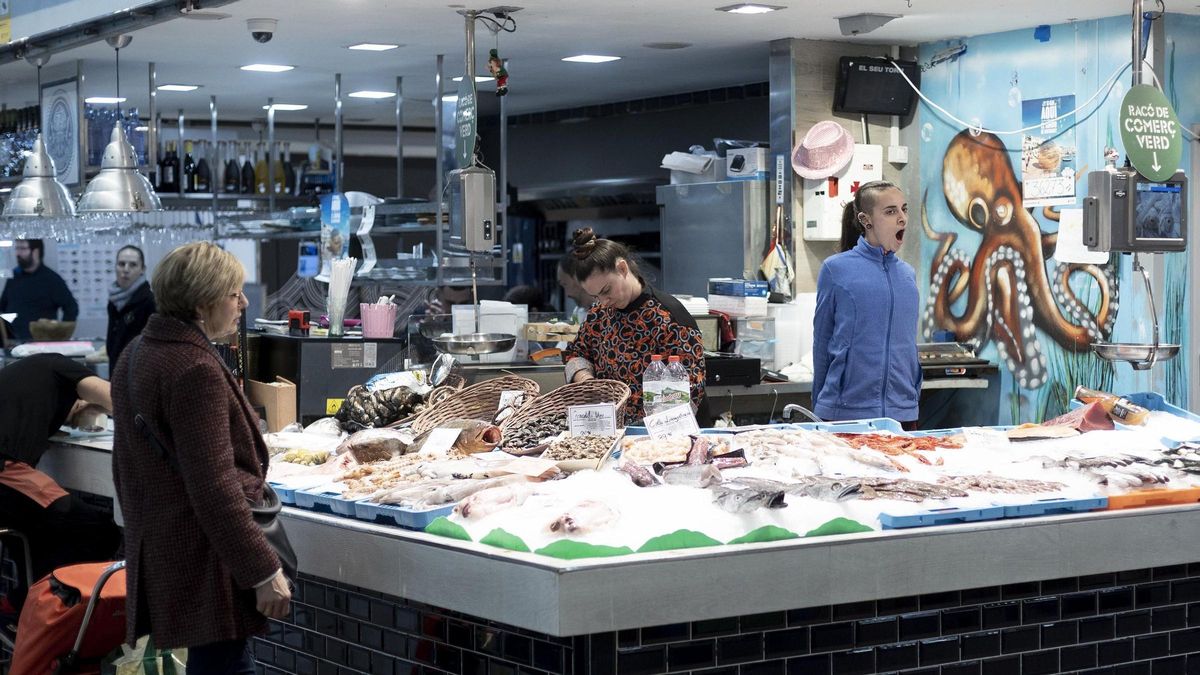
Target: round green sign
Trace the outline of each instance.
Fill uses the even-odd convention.
[[[1166,98],[1159,90],[1149,85],[1138,85],[1129,90],[1121,103],[1120,120],[1121,137],[1129,161],[1138,172],[1154,181],[1164,181],[1173,176],[1179,167],[1182,157],[1182,140],[1180,136],[1180,124],[1175,112]]]
[[[456,129],[455,133],[456,155],[458,163],[458,168],[465,168],[473,165],[477,128],[476,101],[476,91],[473,78],[464,76],[459,85],[455,116]]]

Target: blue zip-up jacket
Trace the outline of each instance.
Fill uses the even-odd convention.
[[[830,257],[823,264],[818,277],[813,341],[814,373],[812,393],[815,413],[824,420],[841,420],[888,417],[904,422],[916,420],[922,377],[916,345],[919,299],[913,267],[879,247],[873,247],[862,236],[853,249]]]

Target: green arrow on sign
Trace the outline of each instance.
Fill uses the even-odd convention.
[[[459,168],[465,168],[473,165],[477,126],[476,103],[476,92],[474,78],[469,76],[464,76],[459,86],[455,117],[456,128],[455,135],[456,155]]]
[[[1149,85],[1138,85],[1129,90],[1121,103],[1120,120],[1121,137],[1129,161],[1141,174],[1155,181],[1165,181],[1173,176],[1181,163],[1182,155],[1182,140],[1180,134],[1180,124],[1175,112],[1166,97],[1157,89]]]

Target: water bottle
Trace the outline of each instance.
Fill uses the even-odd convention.
[[[691,400],[690,393],[690,382],[687,370],[682,364],[680,355],[673,355],[669,357],[666,369],[666,383],[662,397],[663,399],[664,409],[672,408],[677,406],[690,404]]]
[[[662,356],[657,354],[651,356],[651,362],[642,375],[644,415],[652,415],[669,407],[663,404],[663,397],[667,376],[667,368]]]

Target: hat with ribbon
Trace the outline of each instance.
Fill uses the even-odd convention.
[[[846,167],[852,159],[855,143],[850,133],[841,125],[833,120],[820,121],[808,131],[801,142],[796,145],[791,156],[791,163],[795,172],[803,178],[817,180],[836,174]]]

